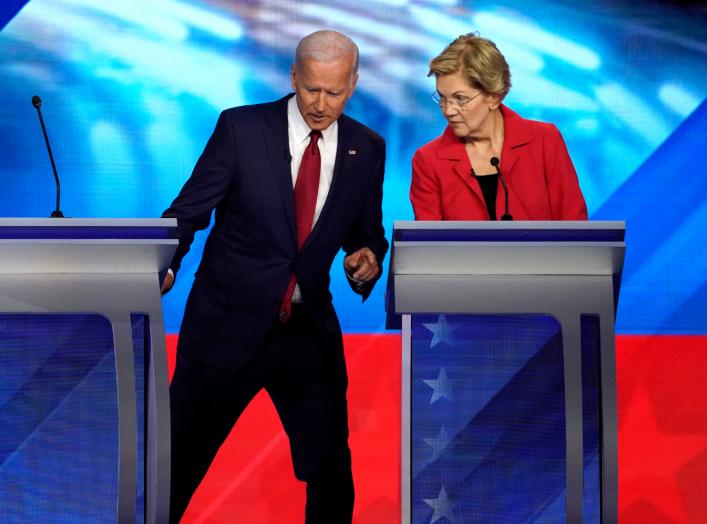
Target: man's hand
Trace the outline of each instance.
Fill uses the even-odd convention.
[[[170,269],[166,273],[163,281],[161,287],[160,291],[161,295],[165,295],[166,293],[170,291],[174,283],[175,279],[174,275]]]
[[[361,282],[367,282],[374,278],[381,272],[375,254],[369,248],[364,247],[344,258],[344,267],[347,273],[354,281]]]

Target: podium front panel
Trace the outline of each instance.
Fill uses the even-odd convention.
[[[160,523],[168,521],[170,464],[169,415],[166,355],[158,275],[158,271],[165,269],[177,245],[175,219],[62,219],[0,219],[0,428],[0,521],[5,522],[75,522]]]
[[[411,324],[410,472],[411,478],[410,523],[427,523],[444,518],[451,522],[479,523],[496,522],[533,522],[566,523],[566,433],[563,348],[560,324],[552,317],[545,315],[505,315],[413,314]],[[583,516],[586,523],[599,522],[600,502],[598,428],[594,423],[591,429],[586,425]],[[598,405],[586,407],[586,417],[598,420]]]
[[[34,314],[0,314],[0,367],[3,371],[0,387],[0,474],[0,512],[3,522],[115,522],[119,487],[119,417],[112,324],[105,317],[95,314]]]
[[[625,224],[619,222],[396,222],[387,295],[388,327],[402,326],[402,522],[512,522],[615,523],[617,519],[617,441],[614,333],[615,309],[623,264]]]

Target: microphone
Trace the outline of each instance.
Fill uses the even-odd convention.
[[[505,180],[499,168],[499,159],[495,156],[490,159],[490,164],[495,168],[504,189],[505,203],[505,212],[500,219],[503,221],[512,221],[513,219],[512,215],[509,212],[509,199],[508,188]]]
[[[50,144],[40,108],[42,103],[41,98],[36,95],[32,97],[32,103],[37,111],[41,125],[47,149],[51,163],[56,185],[56,207],[49,217],[53,218],[63,218],[64,216],[60,209],[60,184]]]
[[[289,150],[290,149],[287,149],[283,150],[283,155],[285,159],[288,163],[291,163],[292,161],[292,156]]]

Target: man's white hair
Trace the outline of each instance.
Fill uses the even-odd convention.
[[[323,62],[331,62],[348,56],[352,56],[352,75],[356,75],[358,71],[359,61],[359,52],[358,48],[351,38],[341,33],[331,30],[319,30],[303,38],[299,43],[296,49],[295,56],[295,66],[299,70],[303,61],[308,59]]]

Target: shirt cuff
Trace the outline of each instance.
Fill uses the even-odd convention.
[[[354,284],[357,289],[361,289],[365,286],[366,282],[355,279],[347,272],[349,271],[345,271],[345,274],[348,280]]]

